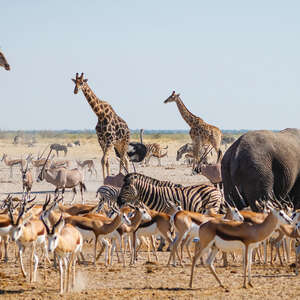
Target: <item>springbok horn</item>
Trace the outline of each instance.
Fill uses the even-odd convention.
[[[40,217],[40,218],[44,225],[48,235],[50,234],[50,230],[44,219],[43,212]]]
[[[30,207],[26,208],[25,213],[26,213],[36,204],[32,204]]]
[[[52,229],[52,235],[54,233],[55,229],[59,224],[63,218],[62,213],[59,219],[54,225]]]
[[[43,205],[43,211],[45,211],[50,201],[50,195],[48,194],[47,193],[45,201]]]
[[[24,213],[25,209],[26,202],[22,204],[18,217],[16,221],[16,225],[18,225],[21,218]]]

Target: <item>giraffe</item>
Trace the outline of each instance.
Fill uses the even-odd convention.
[[[103,179],[108,175],[109,177],[109,152],[114,147],[120,156],[120,173],[123,165],[128,171],[128,166],[127,153],[130,136],[130,131],[125,121],[117,115],[109,103],[101,100],[96,96],[87,83],[88,79],[83,79],[84,73],[79,76],[76,72],[76,79],[71,79],[75,83],[74,94],[77,94],[80,88],[95,114],[98,116],[98,122],[95,128],[98,139],[98,141],[103,152],[103,156],[101,160]],[[106,176],[105,175],[105,167],[106,169]]]
[[[3,53],[0,51],[0,67],[4,67],[8,72],[10,70],[10,66],[7,61]]]
[[[176,94],[174,90],[171,95],[163,102],[165,103],[176,102],[178,108],[183,118],[191,128],[189,133],[193,143],[193,154],[194,158],[193,167],[199,159],[200,146],[201,148],[205,145],[210,145],[214,148],[218,155],[217,159],[217,163],[219,163],[222,157],[222,153],[220,149],[222,137],[222,134],[219,128],[215,126],[209,124],[199,117],[196,116],[189,111],[184,104],[181,99],[180,94]]]

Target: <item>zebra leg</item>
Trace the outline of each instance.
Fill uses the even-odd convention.
[[[165,240],[163,236],[160,236],[160,244],[157,250],[157,251],[162,252],[163,251],[163,247],[164,247],[166,243],[165,244]]]

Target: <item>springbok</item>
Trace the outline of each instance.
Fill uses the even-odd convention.
[[[24,196],[26,193],[29,198],[30,196],[30,195],[33,183],[33,177],[31,171],[28,167],[28,160],[27,162],[26,167],[24,170],[22,166],[21,168],[22,178],[23,192]]]
[[[75,278],[75,267],[77,254],[81,252],[82,245],[83,243],[83,239],[79,231],[73,226],[65,223],[61,215],[59,220],[54,224],[51,231],[42,213],[41,219],[45,227],[47,232],[48,242],[48,249],[50,253],[55,252],[57,256],[59,261],[60,273],[60,293],[68,292],[70,287],[69,281],[70,277],[71,268],[73,265],[72,280],[72,287],[74,286]],[[64,284],[64,273],[67,273],[67,278]],[[65,266],[65,272],[63,266],[63,262]]]
[[[77,165],[82,169],[85,169],[83,168],[87,167],[87,171],[91,174],[89,175],[92,176],[94,172],[95,176],[96,177],[97,177],[97,173],[94,162],[93,160],[85,160],[82,162],[78,160],[76,160]]]
[[[236,207],[232,207],[225,201],[227,211],[225,215],[217,214],[211,209],[207,210],[202,214],[200,213],[182,210],[183,211],[179,211],[173,215],[170,220],[171,226],[175,226],[175,229],[177,238],[173,242],[171,248],[172,249],[169,257],[168,266],[173,258],[173,266],[176,266],[175,259],[175,252],[179,258],[180,265],[182,266],[182,262],[183,250],[185,244],[189,241],[198,236],[198,232],[201,225],[206,222],[215,218],[231,220],[238,221],[242,222],[244,219],[239,212]],[[177,248],[181,241],[181,255],[180,257]],[[188,255],[191,260],[192,260],[190,252],[187,244],[186,246]],[[225,265],[227,258],[223,257]],[[205,204],[202,205],[205,207]]]
[[[85,239],[93,238],[95,242],[94,247],[94,264],[96,264],[96,253],[97,243],[99,238],[101,239],[102,243],[104,243],[106,248],[105,257],[105,265],[109,264],[108,263],[108,258],[109,254],[108,251],[109,243],[103,238],[109,238],[114,231],[124,222],[130,225],[130,222],[127,217],[125,212],[113,209],[118,215],[110,222],[101,221],[97,216],[97,218],[93,217],[89,218],[80,216],[71,216],[65,219],[66,223],[71,224],[79,230]]]
[[[211,248],[211,252],[206,262],[211,272],[221,287],[224,287],[221,282],[215,271],[213,264],[216,255],[220,249],[224,251],[243,250],[244,258],[244,288],[247,288],[247,284],[246,279],[248,270],[248,285],[252,287],[251,278],[251,273],[252,253],[253,249],[257,247],[260,242],[266,239],[282,224],[292,224],[292,219],[282,210],[279,202],[274,200],[273,204],[277,204],[278,208],[274,208],[270,201],[267,205],[270,210],[270,212],[266,218],[261,224],[257,224],[245,222],[240,222],[218,219],[213,219],[201,225],[199,229],[199,240],[196,244],[195,255],[193,259],[189,286],[192,287],[194,268],[199,257],[202,256],[205,251]]]
[[[42,222],[38,219],[32,217],[32,214],[23,218],[24,213],[29,211],[33,205],[25,210],[25,205],[35,199],[27,202],[24,199],[16,221],[14,219],[12,208],[10,203],[9,206],[9,215],[12,227],[10,233],[12,241],[16,241],[19,249],[19,256],[22,275],[26,278],[27,275],[24,268],[23,261],[23,252],[27,246],[31,246],[30,267],[30,282],[36,282],[36,273],[39,259],[36,253],[36,244],[43,244],[44,248],[44,255],[50,263],[48,255],[46,244],[46,233],[45,228]],[[34,267],[32,268],[33,259],[34,261]]]
[[[13,172],[12,170],[13,166],[17,166],[18,164],[22,169],[25,166],[26,162],[24,159],[18,159],[10,160],[8,159],[8,155],[5,153],[4,153],[2,158],[1,161],[4,161],[5,165],[9,167],[10,167],[10,177],[13,177]]]

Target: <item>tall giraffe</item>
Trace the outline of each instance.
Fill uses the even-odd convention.
[[[105,177],[105,166],[106,168],[106,175],[109,176],[109,154],[110,150],[114,147],[120,155],[120,172],[121,172],[123,162],[125,167],[128,171],[127,151],[130,137],[130,132],[128,127],[125,121],[117,115],[109,103],[101,100],[96,96],[87,83],[88,79],[83,79],[83,72],[80,77],[76,72],[76,79],[71,79],[75,83],[74,94],[77,94],[80,88],[95,114],[98,116],[98,122],[95,128],[98,139],[98,141],[103,152],[103,156],[101,160],[102,169],[103,175],[103,180]]]
[[[7,61],[3,53],[0,51],[0,67],[4,67],[8,72],[10,70],[10,66]]]
[[[193,147],[194,165],[199,159],[200,146],[201,148],[205,145],[210,145],[214,148],[218,155],[217,162],[218,163],[222,157],[222,153],[220,149],[221,144],[222,134],[219,128],[215,126],[209,124],[199,117],[196,116],[189,111],[184,104],[181,99],[180,94],[176,94],[174,90],[171,95],[163,102],[165,103],[176,102],[178,108],[183,118],[191,128],[189,133],[193,143]]]

